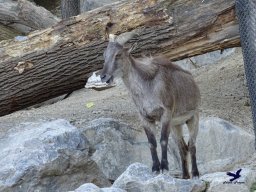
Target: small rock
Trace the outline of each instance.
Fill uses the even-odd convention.
[[[100,188],[95,185],[91,183],[87,183],[81,186],[73,192],[125,192],[124,190],[116,188],[111,187],[109,188]]]
[[[79,188],[74,191],[75,192],[100,192],[100,188],[95,185],[91,183],[87,183],[83,185],[79,187]]]
[[[107,83],[103,83],[101,80],[100,75],[95,74],[98,72],[93,72],[92,76],[88,78],[87,82],[86,83],[85,88],[90,89],[94,89],[99,91],[104,90],[108,88],[110,88],[116,86],[116,84],[114,83],[109,84]]]
[[[15,41],[23,41],[28,40],[28,37],[26,36],[16,36],[15,39]]]
[[[247,107],[251,106],[250,101],[249,99],[246,99],[245,103],[244,101],[244,106],[249,106]]]

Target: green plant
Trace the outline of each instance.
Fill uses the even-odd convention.
[[[207,192],[207,190],[210,186],[210,182],[206,181],[204,181],[206,185],[206,187],[204,191],[201,192]]]
[[[256,192],[256,182],[254,183],[253,183],[251,187],[250,192]]]

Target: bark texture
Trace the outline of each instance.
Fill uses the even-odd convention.
[[[8,39],[12,39],[13,38],[16,36],[20,35],[22,34],[18,31],[14,29],[4,25],[0,24],[0,41]]]
[[[1,0],[0,3],[0,23],[6,26],[13,28],[18,31],[25,34],[35,30],[38,29],[42,29],[46,28],[55,24],[60,20],[50,12],[47,10],[41,7],[39,7],[32,3],[26,0]]]
[[[174,1],[166,0],[135,0],[137,1],[122,2],[103,7],[58,23],[58,24],[50,28],[40,31],[32,32],[27,38],[29,39],[20,42],[8,41],[0,42],[0,85],[1,89],[0,96],[0,115],[4,115],[12,112],[83,87],[91,72],[102,68],[103,60],[103,52],[107,44],[106,35],[106,28],[110,28],[111,33],[118,34],[135,29],[141,29],[139,36],[131,40],[130,43],[137,41],[139,49],[135,50],[136,56],[142,53],[155,55],[159,53],[167,55],[171,60],[177,60],[211,51],[240,45],[238,26],[234,10],[234,0],[215,0],[202,2],[201,0],[178,0]]]

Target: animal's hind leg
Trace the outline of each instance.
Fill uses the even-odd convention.
[[[178,146],[180,156],[181,160],[182,168],[182,178],[184,179],[188,179],[190,178],[188,170],[187,156],[188,154],[188,147],[186,143],[183,138],[182,130],[182,126],[180,125],[178,125],[172,128],[172,137],[174,138],[175,142]]]
[[[151,129],[152,125],[150,124],[148,124],[143,126],[148,139],[149,145],[150,143],[150,148],[153,164],[152,168],[152,172],[158,172],[156,173],[160,172],[160,164],[157,153],[156,148],[157,148],[157,144],[155,136],[152,130]]]
[[[199,112],[197,112],[191,119],[187,121],[188,131],[189,129],[189,137],[188,146],[190,153],[191,157],[192,171],[192,177],[195,178],[199,177],[199,172],[197,167],[196,154],[196,147],[195,142],[196,144],[196,138],[198,133],[199,123]]]

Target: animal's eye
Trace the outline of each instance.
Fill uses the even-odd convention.
[[[116,57],[120,57],[121,55],[121,51],[119,51],[116,53]]]

